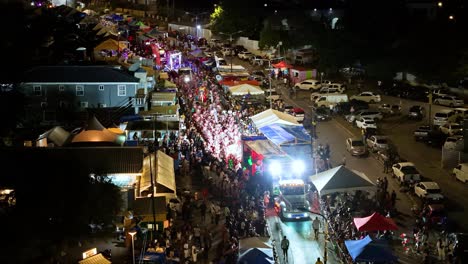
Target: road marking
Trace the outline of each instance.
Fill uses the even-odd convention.
[[[353,132],[348,129],[348,128],[344,126],[334,118],[332,118],[333,122],[340,127],[349,135],[352,137],[356,136],[353,134],[355,133],[351,133]]]

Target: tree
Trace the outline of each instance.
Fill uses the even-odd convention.
[[[242,35],[246,37],[257,39],[259,35],[264,17],[257,5],[250,3],[253,1],[245,0],[226,0],[218,5],[210,16],[212,28],[214,32],[232,33],[243,29]]]

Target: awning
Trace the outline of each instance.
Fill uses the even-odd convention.
[[[151,103],[154,104],[174,104],[176,101],[177,103],[177,94],[172,92],[153,92],[151,95]]]
[[[156,181],[157,183],[162,185],[171,190],[172,190],[174,194],[176,191],[176,186],[174,168],[174,159],[171,157],[160,151],[157,151],[157,174]],[[157,193],[161,193],[157,190],[156,191]]]
[[[246,145],[252,150],[259,154],[260,154],[265,157],[269,156],[278,155],[285,155],[277,145],[273,144],[273,142],[269,140],[254,140],[252,141],[244,141],[245,146]]]
[[[248,84],[240,84],[242,85],[238,85],[230,87],[229,90],[232,95],[244,95],[248,94],[255,95],[259,95],[264,94],[264,92],[259,86],[255,86]]]
[[[108,264],[112,263],[112,262],[108,260],[100,253],[95,255],[94,255],[85,259],[78,261],[79,264]]]
[[[128,122],[126,129],[128,131],[141,131],[148,130],[146,131],[159,130],[179,130],[179,121],[148,121],[141,120],[137,121],[132,121]]]
[[[365,231],[378,231],[393,230],[397,230],[398,228],[394,221],[390,218],[387,218],[376,212],[371,215],[367,217],[361,218],[354,218],[353,221],[357,229],[362,232]]]
[[[173,158],[160,151],[157,151],[156,161],[153,153],[145,157],[143,165],[144,167],[141,180],[140,178],[140,187],[139,185],[141,191],[148,189],[151,185],[151,169],[152,169],[154,178],[156,182],[156,193],[159,194],[163,193],[167,193],[176,194],[176,187],[174,167],[174,162]],[[151,166],[149,165],[151,160]]]
[[[279,146],[286,143],[310,143],[311,139],[310,135],[306,132],[303,126],[297,126],[277,124],[271,124],[273,125],[264,126],[259,129],[264,135],[274,143]]]
[[[293,66],[289,64],[284,61],[280,61],[279,63],[271,65],[273,66],[273,67],[282,69],[285,68],[292,68]]]
[[[258,129],[262,128],[262,127],[274,124],[282,124],[298,126],[303,126],[299,123],[298,123],[294,116],[271,109],[269,109],[251,117],[252,120]]]
[[[368,235],[364,239],[358,240],[349,240],[345,241],[345,245],[348,251],[354,262],[365,262],[388,263],[392,263],[397,261],[397,257],[393,253],[386,240],[381,239],[377,240],[372,240]]]
[[[330,193],[345,192],[349,192],[358,190],[369,191],[375,191],[375,185],[366,175],[362,173],[348,168],[344,166],[339,166],[309,177],[311,181],[319,192],[320,196],[325,195]]]
[[[162,115],[174,115],[178,113],[179,105],[171,105],[167,106],[152,106],[151,110],[145,111],[141,111],[140,110],[139,115],[143,116]]]

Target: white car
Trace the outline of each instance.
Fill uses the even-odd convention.
[[[374,119],[369,117],[361,117],[355,121],[357,127],[362,129],[371,128],[375,128],[376,130],[377,126],[376,123]]]
[[[455,135],[457,136],[451,136],[447,137],[445,142],[443,146],[444,149],[451,150],[462,151],[464,146],[464,141],[463,136],[459,135]]]
[[[310,97],[311,101],[315,102],[319,97],[325,94],[343,94],[338,89],[334,88],[323,87],[317,92],[313,92]]]
[[[397,163],[392,166],[393,175],[397,178],[400,183],[400,184],[405,183],[418,182],[421,180],[421,176],[414,164],[415,163],[409,162],[400,162],[402,163]]]
[[[433,101],[434,104],[443,105],[451,107],[460,107],[464,105],[464,101],[463,100],[451,95],[442,95],[444,96],[440,96]]]
[[[362,156],[368,154],[367,152],[367,148],[366,148],[364,143],[361,138],[347,138],[346,141],[346,148],[348,152],[350,152],[351,155],[356,156]]]
[[[383,116],[381,112],[373,110],[369,110],[365,109],[366,110],[360,110],[352,114],[348,115],[345,116],[346,120],[351,123],[353,123],[355,120],[360,118],[361,117],[369,117],[375,120],[382,120],[383,118]]]
[[[360,94],[351,96],[350,99],[351,100],[358,100],[363,101],[369,103],[376,103],[381,102],[381,96],[372,92],[366,91],[368,92],[361,92]]]
[[[238,55],[239,59],[247,60],[252,56],[254,55],[250,52],[246,51],[241,51],[243,52],[239,52]]]
[[[385,150],[388,149],[389,145],[388,144],[388,138],[385,136],[375,135],[373,135],[366,139],[367,147],[373,151]]]
[[[330,83],[324,84],[322,81],[322,88],[326,87],[327,88],[337,89],[340,93],[344,93],[346,89],[346,85],[338,83]]]
[[[270,97],[272,101],[275,101],[280,99],[280,94],[278,94],[278,92],[274,89],[270,89],[272,90],[267,89],[266,91],[265,89],[265,95],[267,100],[270,100]]]
[[[436,182],[420,182],[415,185],[414,189],[415,195],[421,198],[426,200],[439,201],[443,200],[444,196],[441,194],[441,190],[439,186]]]
[[[299,83],[295,84],[295,88],[297,89],[304,90],[317,90],[321,88],[322,86],[320,81],[309,79],[310,80],[305,80]]]
[[[221,52],[223,55],[224,56],[234,55],[234,50],[231,48],[223,48]]]
[[[444,134],[449,135],[447,136],[452,136],[457,134],[461,134],[463,131],[463,126],[457,123],[456,123],[449,122],[439,127],[440,131]]]

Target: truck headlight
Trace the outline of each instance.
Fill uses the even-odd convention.
[[[287,214],[287,217],[290,218],[292,217],[292,214],[288,213],[290,214]]]

